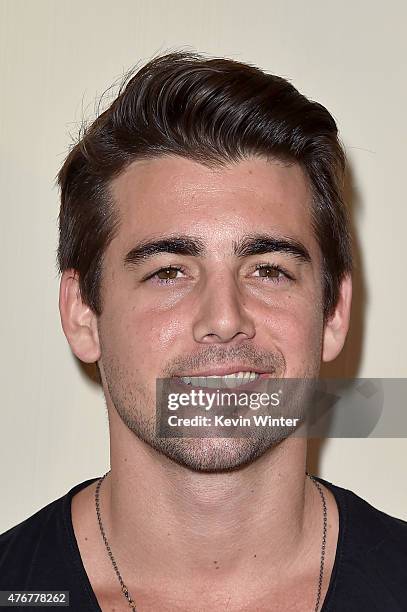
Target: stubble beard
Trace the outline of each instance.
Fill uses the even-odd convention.
[[[159,453],[181,466],[197,472],[218,472],[236,470],[252,463],[266,453],[271,451],[284,440],[294,433],[292,428],[263,427],[254,437],[160,437],[156,435],[156,415],[155,396],[148,386],[135,379],[134,374],[114,357],[103,355],[102,378],[105,394],[109,396],[111,408],[115,410],[126,427],[139,439]],[[274,363],[276,377],[283,377],[285,362],[283,354],[269,354],[269,361]],[[205,357],[209,363],[213,362],[214,352],[210,350]],[[312,371],[304,372],[304,377],[312,376]],[[171,368],[167,368],[165,376],[169,375]]]

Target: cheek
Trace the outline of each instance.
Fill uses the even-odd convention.
[[[303,303],[301,308],[293,309],[273,308],[264,319],[264,327],[265,333],[273,344],[285,357],[288,370],[287,374],[294,377],[299,372],[310,371],[314,372],[319,366],[321,358],[323,327],[323,318],[322,311],[314,305]]]
[[[109,344],[110,350],[114,351],[121,361],[126,360],[130,361],[141,370],[153,369],[162,362],[165,357],[171,355],[175,345],[179,343],[179,339],[188,337],[188,323],[186,317],[181,317],[173,312],[156,309],[141,309],[134,305],[127,309],[121,309],[119,317],[117,311],[110,316],[105,317],[102,328],[102,335]]]

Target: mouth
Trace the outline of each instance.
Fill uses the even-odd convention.
[[[196,376],[178,376],[176,377],[180,383],[190,388],[210,388],[214,389],[219,388],[235,388],[251,386],[258,381],[262,379],[271,377],[271,372],[260,372],[248,370],[239,370],[241,371],[232,372],[225,374],[208,374]]]

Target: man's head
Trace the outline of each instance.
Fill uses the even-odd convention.
[[[225,372],[225,368],[269,373],[276,376],[297,377],[318,375],[321,359],[333,360],[342,348],[348,326],[351,291],[350,277],[351,265],[350,239],[342,191],[344,160],[334,120],[324,107],[308,100],[286,81],[244,64],[222,59],[210,60],[187,54],[172,54],[152,61],[134,76],[109,109],[95,121],[69,155],[59,175],[62,196],[58,261],[62,276],[60,305],[64,329],[74,353],[85,362],[98,361],[108,406],[117,410],[123,422],[142,439],[168,456],[195,469],[231,468],[246,463],[266,451],[273,441],[233,440],[226,441],[157,440],[153,430],[155,380],[159,377]]]

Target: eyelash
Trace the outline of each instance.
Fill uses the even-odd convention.
[[[277,271],[283,275],[284,279],[281,278],[263,277],[258,276],[264,281],[271,281],[272,283],[279,284],[282,282],[290,281],[294,280],[292,276],[286,272],[283,268],[275,264],[269,264],[263,263],[265,264],[260,264],[256,265],[255,270],[256,271],[264,269],[271,269]]]
[[[275,284],[279,284],[283,282],[290,281],[294,280],[292,276],[279,266],[275,264],[268,264],[264,263],[256,265],[254,272],[255,271],[266,269],[271,269],[281,273],[284,278],[261,277],[259,276],[256,278],[261,278],[263,282],[267,281],[271,282]],[[168,266],[159,269],[155,272],[144,279],[146,281],[155,279],[154,282],[159,285],[170,285],[179,279],[159,279],[157,275],[161,272],[169,270],[174,270],[178,272],[185,273],[185,269],[183,267],[173,266]]]
[[[155,279],[156,284],[161,285],[166,285],[173,284],[177,279],[159,279],[157,275],[161,272],[163,271],[172,270],[176,270],[174,271],[185,273],[185,269],[181,267],[175,266],[168,266],[161,268],[155,272],[144,279],[146,281]]]

